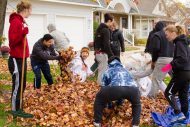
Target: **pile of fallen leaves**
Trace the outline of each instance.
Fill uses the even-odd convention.
[[[72,73],[69,68],[68,66],[75,56],[76,54],[74,50],[73,52],[73,47],[70,47],[66,50],[61,50],[60,53],[59,53],[62,58],[59,62],[59,64],[61,72],[61,79],[63,83],[71,83],[72,81],[72,77],[73,77]]]
[[[42,86],[41,93],[36,93],[32,86],[28,86],[25,92],[24,109],[26,112],[34,114],[34,118],[30,119],[18,119],[20,124],[24,126],[40,125],[41,126],[64,127],[93,127],[93,107],[95,96],[99,89],[98,85],[92,82],[86,82],[88,83],[64,84],[60,83],[55,85],[51,87],[46,86]],[[113,110],[105,109],[103,117],[103,127],[126,127],[131,125],[131,104],[126,100],[123,105],[118,107],[116,105]],[[141,99],[142,105],[141,124],[145,124],[152,125],[151,115],[151,111],[164,112],[165,108],[166,108],[167,104],[163,96],[160,94],[156,100],[144,98]]]
[[[6,60],[2,58],[0,58],[0,73],[4,72],[8,72],[8,64],[7,60]]]
[[[8,60],[3,58],[0,58],[0,73],[9,72],[8,65]],[[27,70],[30,70],[28,71],[32,70],[30,63],[30,61],[27,61]]]

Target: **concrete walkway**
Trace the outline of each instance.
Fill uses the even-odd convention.
[[[129,51],[124,52],[124,54],[125,55],[121,56],[121,60],[123,63],[124,65],[127,58],[128,56],[129,58],[130,54],[139,53],[140,52],[144,52],[145,46],[134,46],[139,48],[139,50],[135,50]],[[90,66],[94,63],[94,57],[95,59],[94,52],[95,51],[90,51],[90,54],[88,58],[87,57],[87,62],[88,62]]]

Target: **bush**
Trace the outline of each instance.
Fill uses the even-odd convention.
[[[136,39],[133,41],[135,41],[135,45],[146,45],[147,41],[148,40],[143,38],[141,39],[134,38]]]
[[[93,22],[93,33],[95,34],[96,31],[99,25],[99,23],[97,22]]]

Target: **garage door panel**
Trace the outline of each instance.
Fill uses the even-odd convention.
[[[45,21],[45,17],[47,16],[43,15],[31,15],[26,21],[28,25],[29,29],[28,40],[30,51],[31,53],[32,51],[33,45],[41,38],[42,38],[45,33],[46,33],[45,28],[46,24],[47,25]]]
[[[56,23],[57,29],[65,33],[67,34],[65,35],[69,38],[70,42],[70,45],[74,47],[75,50],[79,50],[85,45],[85,41],[84,36],[85,38],[84,31],[84,18],[73,17],[65,16],[56,16]]]

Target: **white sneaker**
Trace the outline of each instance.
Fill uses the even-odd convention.
[[[98,123],[94,122],[94,127],[101,127],[101,123]]]
[[[131,127],[140,127],[135,125],[134,125]]]

